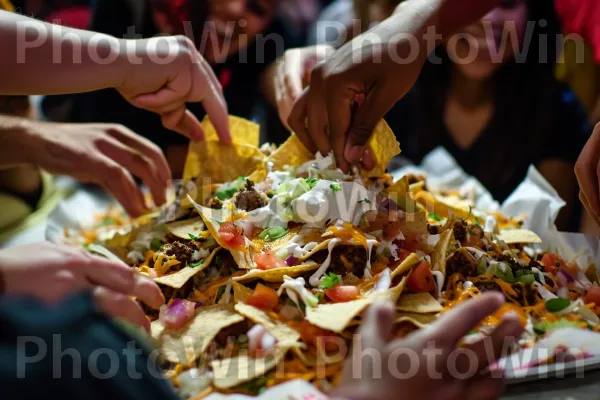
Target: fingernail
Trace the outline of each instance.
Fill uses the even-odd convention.
[[[365,151],[365,150],[364,146],[354,145],[347,145],[345,153],[345,157],[348,161],[352,163],[357,162],[362,158]]]

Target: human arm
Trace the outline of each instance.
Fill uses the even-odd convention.
[[[573,170],[574,164],[564,159],[545,159],[537,167],[539,171],[552,186],[556,190],[558,194],[566,203],[565,207],[560,211],[556,221],[556,226],[562,231],[569,231],[569,223],[575,216],[575,208],[577,180]]]
[[[366,167],[372,167],[373,161],[365,152],[365,144],[375,126],[396,101],[405,95],[415,82],[431,50],[444,39],[462,27],[476,20],[498,4],[500,0],[407,0],[398,6],[394,15],[367,32],[348,42],[312,72],[310,87],[296,103],[288,121],[290,126],[310,149],[326,154],[333,150],[339,166],[347,170],[350,164],[362,160]],[[352,110],[357,95],[364,95],[365,99],[353,117]],[[432,27],[437,35],[432,35]]]
[[[204,137],[199,122],[186,108],[186,102],[202,102],[221,139],[226,142],[231,142],[227,121],[227,109],[220,85],[210,67],[198,52],[191,41],[184,37],[166,37],[137,40],[118,39],[104,34],[61,27],[35,20],[16,14],[0,11],[0,52],[3,58],[3,73],[0,77],[1,94],[54,94],[77,93],[115,87],[132,105],[161,114],[164,126],[195,139]]]
[[[143,194],[134,181],[132,174],[140,178],[150,189],[156,205],[163,204],[166,200],[165,190],[168,186],[171,176],[171,172],[163,154],[157,146],[120,125],[112,124],[71,124],[51,123],[0,115],[0,169],[21,165],[33,165],[52,173],[71,176],[81,181],[99,184],[113,194],[131,216],[139,216],[148,209]]]

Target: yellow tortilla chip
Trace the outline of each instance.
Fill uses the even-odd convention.
[[[306,319],[313,324],[324,329],[339,333],[343,332],[344,330],[356,316],[360,314],[372,301],[368,299],[360,299],[347,302],[327,304],[321,304],[314,308],[310,307],[306,307]]]
[[[442,312],[443,308],[437,300],[429,293],[416,293],[414,294],[405,294],[401,296],[397,304],[396,309],[400,311],[410,312],[419,314],[434,313]]]
[[[233,293],[234,303],[245,302],[248,297],[253,293],[253,290],[237,282],[233,281],[232,286],[233,289]]]
[[[227,389],[252,380],[263,375],[278,365],[283,360],[288,348],[276,348],[274,351],[260,358],[255,358],[244,355],[236,357],[213,361],[211,365],[214,375],[213,382],[214,386],[220,389]]]
[[[210,253],[210,255],[205,258],[201,264],[195,267],[187,266],[178,271],[174,273],[154,278],[154,282],[163,285],[171,287],[175,289],[180,289],[188,280],[208,266],[209,266],[214,256],[222,247],[218,247]]]
[[[398,206],[400,210],[411,213],[416,211],[417,209],[415,202],[411,196],[409,188],[408,178],[405,176],[400,179],[392,184],[389,188],[386,189],[385,192]]]
[[[194,236],[200,236],[205,229],[205,225],[201,217],[197,217],[192,219],[170,223],[166,226],[168,231],[175,237],[183,239],[190,240],[190,234]]]
[[[450,250],[456,247],[456,242],[454,238],[454,234],[452,229],[448,229],[440,234],[440,238],[434,249],[434,251],[431,257],[432,263],[432,271],[440,271],[446,277],[446,260],[449,250]]]
[[[235,304],[235,311],[236,311],[253,322],[264,326],[264,328],[276,338],[278,342],[289,345],[299,340],[300,338],[300,334],[281,321],[271,319],[264,311],[249,305],[242,303]]]
[[[503,241],[507,244],[525,244],[542,243],[542,239],[535,233],[531,231],[524,229],[511,229],[507,230],[502,230],[498,236],[499,239]]]
[[[188,152],[188,156],[186,160],[183,180],[196,179],[197,184],[204,181],[202,178],[210,178],[213,183],[223,183],[231,181],[241,176],[246,176],[249,172],[263,167],[266,159],[265,155],[256,147],[240,144],[235,144],[230,145],[215,141],[201,141],[197,142],[190,142],[190,146]]]
[[[234,277],[233,282],[246,282],[260,279],[266,282],[279,283],[284,281],[283,277],[287,275],[293,278],[300,276],[307,272],[313,271],[318,269],[319,265],[313,262],[308,263],[291,267],[276,268],[268,270],[253,269],[241,276]]]
[[[403,278],[399,284],[394,287],[384,291],[375,291],[371,293],[367,298],[373,302],[379,299],[385,299],[392,302],[392,303],[396,303],[402,294],[402,293],[405,288],[407,282],[410,275],[408,275]]]
[[[293,134],[266,160],[271,163],[275,171],[283,170],[286,165],[293,166],[298,166],[314,159],[316,156],[309,151],[295,134]]]
[[[434,195],[424,190],[414,194],[414,199],[426,209],[428,213],[433,213],[443,218],[448,218],[452,213],[454,217],[465,218],[469,216],[469,210],[468,205],[455,201],[451,201],[451,197],[441,196]]]
[[[415,266],[420,262],[420,259],[415,255],[417,254],[412,253],[394,270],[391,273],[391,279],[393,279],[397,276],[401,275],[405,273]]]
[[[413,196],[417,193],[425,189],[425,181],[420,181],[409,185],[409,190],[412,196],[413,194]]]
[[[159,320],[153,321],[151,325],[151,336],[158,341],[160,345],[161,353],[167,361],[187,365],[191,365],[206,349],[216,336],[222,329],[243,321],[244,317],[234,311],[230,306],[224,305],[213,305],[196,309],[194,318],[181,328],[177,329],[166,329]]]
[[[253,122],[240,117],[230,115],[228,119],[229,121],[229,126],[233,141],[236,144],[242,144],[254,147],[259,147],[260,141],[260,126]],[[205,140],[211,140],[218,141],[219,139],[215,128],[207,115],[202,122],[202,126],[205,136]]]
[[[395,323],[408,322],[421,329],[425,328],[432,324],[437,318],[437,314],[421,314],[406,312],[398,312],[396,314]]]
[[[400,152],[400,146],[393,132],[387,123],[382,119],[375,128],[367,144],[376,162],[376,166],[370,171],[362,171],[362,175],[368,177],[379,177],[385,174],[386,169],[393,157],[397,156]]]

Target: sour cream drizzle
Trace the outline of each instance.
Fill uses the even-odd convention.
[[[374,244],[378,243],[378,241],[374,239],[367,239],[367,261],[364,272],[364,276],[369,279],[370,278],[372,278],[371,265],[371,255],[372,249]]]
[[[333,248],[342,240],[338,238],[334,238],[329,242],[328,247],[328,255],[326,259],[316,272],[309,278],[309,283],[314,287],[318,286],[322,277],[328,269],[331,262],[331,256]]]

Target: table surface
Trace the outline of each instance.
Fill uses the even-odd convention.
[[[580,376],[552,377],[542,380],[512,385],[508,385],[502,398],[504,400],[537,400],[541,399],[548,400],[600,400],[600,370],[596,370],[585,373],[580,371]],[[46,230],[46,221],[16,235],[1,245],[1,247],[6,247],[45,240]],[[90,204],[90,199],[106,202],[106,196],[96,189],[87,188],[79,190],[68,200],[69,205],[74,203],[83,202]]]

